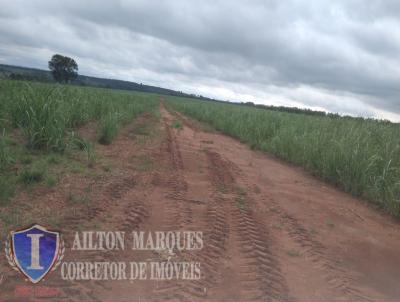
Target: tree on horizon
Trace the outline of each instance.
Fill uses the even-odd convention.
[[[48,64],[49,68],[55,81],[62,83],[62,82],[67,83],[77,78],[78,74],[78,65],[75,60],[69,57],[58,54],[54,54]]]

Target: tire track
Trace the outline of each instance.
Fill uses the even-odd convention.
[[[229,235],[229,230],[227,225],[225,208],[220,197],[216,194],[212,193],[207,200],[206,204],[194,202],[188,196],[188,185],[185,179],[185,173],[198,173],[198,171],[190,171],[185,168],[184,162],[181,151],[182,144],[170,127],[168,117],[170,117],[168,112],[162,111],[164,115],[164,126],[167,134],[166,151],[169,155],[171,166],[173,170],[171,177],[170,185],[172,189],[166,197],[170,198],[168,216],[171,218],[167,222],[170,227],[179,228],[183,230],[193,229],[195,227],[203,231],[204,248],[200,251],[191,252],[183,251],[176,255],[179,261],[184,261],[197,262],[201,263],[201,269],[202,275],[200,280],[191,280],[167,282],[163,282],[163,287],[158,290],[156,300],[163,301],[205,301],[208,296],[208,291],[218,283],[220,262],[225,252],[225,242]],[[201,161],[208,162],[205,156],[199,148],[185,144],[184,149],[185,155],[190,158],[195,154],[199,155]],[[205,208],[203,214],[198,211],[199,207]],[[196,211],[196,221],[193,221],[193,211]],[[208,186],[212,187],[210,181]],[[191,196],[195,198],[198,196]]]
[[[231,217],[230,222],[231,231],[236,233],[238,242],[237,247],[241,252],[241,261],[244,265],[240,268],[242,294],[246,301],[289,301],[289,292],[284,278],[281,272],[279,263],[269,247],[273,243],[271,238],[262,224],[256,220],[251,205],[252,201],[247,199],[248,206],[244,207],[239,207],[236,200],[240,194],[236,193],[237,185],[233,172],[234,168],[232,163],[223,159],[219,153],[212,151],[206,151],[209,162],[209,167],[212,180],[217,190],[228,191],[231,195],[227,204],[226,202],[226,209]]]
[[[277,202],[264,198],[263,200],[267,201],[273,205],[275,215],[278,215],[278,219],[283,223],[289,236],[297,245],[301,250],[301,251],[312,263],[313,267],[323,272],[326,282],[330,288],[341,297],[337,298],[341,301],[356,302],[375,302],[375,300],[370,299],[361,289],[354,285],[356,278],[350,274],[345,268],[343,268],[340,262],[331,256],[327,255],[327,249],[322,243],[315,239],[313,235],[299,222],[297,218],[290,214],[280,206]],[[240,177],[240,182],[249,187],[250,187],[248,180],[244,177]]]
[[[170,127],[167,119],[164,115],[163,120],[163,128],[166,134],[166,138],[161,147],[162,149],[161,156],[165,156],[170,166],[171,173],[167,181],[169,190],[165,195],[165,218],[163,224],[163,228],[176,231],[182,228],[190,220],[191,214],[190,210],[186,207],[184,207],[183,202],[188,186],[184,178],[182,170],[184,169],[180,148],[175,136]],[[163,281],[162,284],[155,289],[153,296],[154,301],[188,301],[183,294],[182,296],[183,289],[182,284],[175,280],[168,281]],[[167,260],[164,258],[158,258],[159,262]],[[182,258],[181,254],[177,252],[176,257]]]
[[[324,272],[326,280],[330,287],[341,295],[343,299],[350,302],[375,302],[365,295],[362,290],[353,285],[355,280],[355,278],[348,273],[345,268],[342,267],[339,261],[327,255],[325,246],[313,237],[311,233],[293,216],[284,211],[279,205],[275,204],[275,208],[283,221],[289,235],[297,244],[305,255],[313,262],[313,266]]]
[[[165,153],[169,158],[169,162],[171,166],[172,173],[169,177],[168,182],[170,190],[166,195],[168,202],[168,212],[167,227],[174,229],[178,229],[190,222],[191,212],[190,214],[190,209],[184,206],[183,200],[185,200],[185,195],[188,189],[188,185],[184,178],[183,173],[184,167],[180,148],[175,135],[171,129],[166,119],[164,119],[164,127],[167,135],[166,142],[166,148]]]
[[[269,235],[259,221],[255,220],[255,216],[250,207],[243,209],[239,208],[236,203],[237,191],[236,193],[237,184],[234,173],[240,173],[237,167],[230,162],[223,159],[219,153],[210,151],[205,151],[200,148],[188,151],[203,153],[206,161],[212,193],[207,203],[207,209],[205,217],[204,242],[204,249],[196,255],[179,254],[179,258],[201,262],[203,278],[199,280],[181,283],[171,282],[167,288],[163,288],[159,300],[184,301],[199,301],[206,300],[209,295],[219,290],[219,285],[229,276],[224,276],[222,270],[222,263],[227,254],[227,245],[234,249],[239,255],[235,262],[240,263],[234,270],[239,279],[239,285],[237,289],[242,301],[289,301],[287,286],[281,272],[279,264],[269,247],[272,241]],[[184,178],[184,166],[178,140],[168,126],[167,120],[165,120],[168,142],[168,149],[174,170],[183,173],[173,173],[173,189],[169,196],[186,204],[185,199],[188,186],[180,184]],[[184,145],[187,148],[195,148],[192,143]],[[195,140],[194,136],[189,133],[185,136]],[[179,217],[175,217],[175,221],[179,221]],[[188,225],[186,220],[183,225]]]

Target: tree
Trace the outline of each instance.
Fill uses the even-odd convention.
[[[78,66],[74,59],[58,54],[54,54],[48,64],[49,68],[52,74],[54,79],[58,82],[63,82],[67,83],[77,78],[78,74],[77,72],[78,70]]]

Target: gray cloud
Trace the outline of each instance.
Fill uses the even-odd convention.
[[[0,62],[45,68],[50,54],[58,52],[76,57],[82,73],[134,80],[221,98],[272,104],[294,105],[344,113],[400,119],[400,23],[399,19],[400,5],[398,1],[370,0],[367,5],[361,0],[323,1],[303,0],[281,1],[275,0],[265,1],[211,1],[144,1],[11,1],[0,0]]]

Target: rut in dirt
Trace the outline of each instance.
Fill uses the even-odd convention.
[[[261,231],[266,228],[259,222],[255,220],[250,204],[240,204],[240,194],[238,185],[232,172],[233,164],[223,159],[219,153],[210,151],[206,151],[207,157],[209,161],[210,174],[215,187],[223,190],[225,196],[220,199],[226,203],[225,211],[230,215],[230,227],[233,231],[231,240],[235,242],[234,249],[241,252],[234,261],[241,264],[239,269],[241,294],[246,301],[293,301],[293,299],[289,299],[289,292],[287,285],[280,269],[280,265],[275,256],[271,251],[269,247],[273,243],[269,235],[266,231]]]
[[[203,278],[197,281],[173,282],[168,286],[161,289],[159,295],[159,300],[192,301],[223,300],[239,298],[243,301],[290,301],[287,286],[279,268],[279,264],[275,257],[268,247],[271,243],[267,233],[258,231],[265,228],[259,226],[259,222],[255,221],[250,208],[242,209],[237,206],[235,190],[237,186],[231,169],[218,153],[208,151],[203,149],[203,144],[195,141],[188,141],[187,138],[195,137],[195,132],[188,128],[185,135],[178,131],[171,129],[172,117],[162,106],[161,111],[164,118],[164,126],[168,135],[168,150],[170,154],[171,164],[174,169],[172,191],[168,196],[178,202],[171,216],[177,228],[183,229],[192,229],[197,227],[203,232],[205,245],[202,251],[193,255],[180,254],[181,258],[200,262],[202,266]],[[200,172],[191,169],[193,159],[201,161],[202,165],[207,168],[207,174],[200,176],[206,179],[208,184],[203,187],[210,191],[201,209],[190,201],[199,197],[190,193],[194,182],[185,180]],[[238,277],[234,284],[235,292],[224,293],[220,287],[228,282],[223,265],[226,256],[230,253],[229,249],[234,251],[233,259],[235,263],[229,264],[230,269],[234,269],[233,274]],[[189,215],[196,215],[196,223],[193,222]],[[180,219],[179,215],[186,214],[186,219]]]

